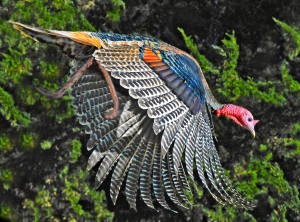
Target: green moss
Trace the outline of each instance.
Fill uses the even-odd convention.
[[[194,42],[191,37],[187,36],[185,32],[182,28],[178,28],[178,29],[182,35],[184,40],[187,47],[194,56],[199,63],[204,73],[208,73],[219,74],[219,70],[213,66],[213,65],[205,56],[200,53],[197,46]]]
[[[271,221],[278,222],[288,222],[288,220],[286,218],[287,207],[284,205],[280,205],[275,209],[273,210],[271,218]]]
[[[96,191],[95,189],[90,187],[87,172],[80,170],[75,170],[74,172],[70,172],[68,164],[59,172],[59,177],[56,178],[55,184],[59,183],[60,187],[54,187],[53,181],[50,178],[45,180],[46,184],[39,188],[34,199],[26,198],[24,204],[24,208],[28,209],[32,216],[32,221],[61,221],[55,215],[61,215],[61,212],[53,205],[61,203],[69,210],[65,211],[64,217],[66,221],[84,221],[88,220],[99,221],[112,221],[114,215],[104,207],[106,205],[105,200],[105,193]],[[92,208],[86,211],[81,204],[81,199],[89,202]]]
[[[45,79],[49,81],[55,81],[60,75],[59,69],[57,65],[56,64],[52,64],[48,62],[41,60],[40,63],[40,68],[41,76]]]
[[[1,52],[0,69],[0,105],[1,121],[8,121],[14,125],[21,125],[14,129],[19,134],[14,138],[7,140],[6,135],[0,136],[0,143],[8,147],[12,141],[16,141],[19,147],[28,149],[33,148],[40,144],[42,149],[49,149],[52,145],[50,140],[39,141],[39,128],[31,127],[34,123],[47,115],[47,119],[60,123],[75,115],[71,104],[71,100],[67,95],[59,100],[48,99],[37,92],[35,87],[41,87],[52,90],[58,89],[68,74],[68,67],[64,68],[57,63],[52,55],[61,52],[54,47],[49,47],[45,44],[37,43],[31,39],[23,36],[5,21],[0,19],[0,32],[3,37],[0,41]],[[67,161],[66,169],[61,172],[62,177],[56,178],[54,182],[62,186],[55,187],[50,178],[36,190],[35,198],[27,197],[23,206],[32,216],[31,221],[60,221],[55,215],[61,216],[61,209],[55,208],[55,204],[66,204],[65,216],[67,221],[84,221],[87,217],[94,221],[112,220],[113,214],[106,209],[105,194],[97,191],[90,187],[90,182],[87,178],[87,174],[76,170],[76,164],[72,165],[73,172],[69,172],[68,167],[70,163]],[[81,30],[96,31],[84,17],[79,7],[72,1],[59,0],[49,1],[24,1],[18,0],[13,2],[5,1],[0,6],[10,11],[8,19],[45,28],[60,30],[67,30],[74,31]],[[75,163],[81,154],[81,143],[75,139],[72,143],[72,149],[67,157],[70,162]],[[44,113],[33,118],[30,126],[30,116],[22,110],[35,110],[35,113]],[[84,199],[90,201],[92,210],[85,210],[80,202]],[[120,7],[119,15],[125,8],[125,4],[120,1],[114,1],[115,7]],[[6,127],[0,131],[5,132],[11,128]],[[4,184],[1,176],[1,185]],[[5,184],[9,184],[7,179]]]
[[[294,157],[298,157],[299,159],[300,155],[300,141],[299,139],[291,138],[284,138],[284,145],[289,149],[285,154],[285,156],[289,158]]]
[[[266,151],[267,150],[267,146],[263,144],[261,144],[259,149],[261,150],[259,151]]]
[[[284,153],[283,154],[285,158],[293,158],[300,162],[299,158],[300,156],[300,142],[299,135],[298,135],[300,131],[300,124],[298,123],[297,123],[292,127],[291,134],[290,132],[291,136],[290,137],[284,138],[282,140],[285,147]]]
[[[0,138],[0,154],[10,150],[12,149],[12,144],[8,136],[6,135],[1,135]]]
[[[14,219],[11,208],[5,205],[0,204],[0,220],[9,221],[15,221],[15,217]]]
[[[238,177],[248,178],[248,180],[240,179],[240,181],[236,182],[238,191],[244,194],[247,199],[254,199],[258,195],[263,196],[269,200],[270,207],[277,206],[275,209],[278,214],[282,220],[286,219],[285,214],[284,208],[290,211],[299,218],[300,216],[299,206],[300,202],[299,198],[299,194],[296,187],[289,184],[285,178],[282,170],[278,164],[272,162],[272,153],[268,153],[263,159],[256,159],[252,157],[246,169],[239,165],[235,166],[235,175]],[[272,215],[269,219],[273,218]]]
[[[11,94],[10,94],[0,87],[0,112],[2,116],[14,126],[17,125],[21,124],[24,125],[28,125],[30,122],[30,117],[28,113],[22,111],[14,104],[14,100]]]
[[[238,210],[237,208],[231,207],[222,207],[221,205],[217,205],[217,207],[213,209],[203,208],[203,213],[208,217],[208,221],[221,222],[241,221],[257,222],[254,216],[250,212]]]
[[[268,221],[287,221],[287,212],[289,212],[289,217],[294,218],[295,221],[300,219],[300,210],[299,208],[300,204],[299,193],[297,187],[290,184],[285,178],[283,171],[277,163],[272,162],[273,155],[269,151],[264,157],[258,158],[251,157],[250,162],[246,168],[239,164],[235,165],[234,170],[234,177],[236,180],[235,184],[238,192],[242,194],[247,199],[251,201],[264,198],[269,201],[264,202],[266,209],[271,209],[270,213],[266,214],[262,219]],[[209,219],[209,221],[256,221],[254,215],[252,215],[252,211],[243,211],[231,206],[222,207],[221,205],[217,204],[214,208],[209,209],[204,206],[202,208],[204,213]],[[267,149],[266,145],[261,145],[261,150],[266,151]],[[256,207],[260,207],[259,202]]]
[[[112,221],[113,217],[113,213],[109,212],[108,210],[104,208],[105,202],[105,196],[104,192],[99,192],[90,187],[86,181],[87,177],[87,172],[80,170],[72,174],[69,174],[69,168],[65,167],[60,173],[60,177],[64,182],[63,194],[64,192],[66,199],[70,202],[71,208],[75,213],[74,217],[78,218],[93,218],[97,221]],[[94,208],[88,212],[84,210],[79,202],[82,198],[87,199],[93,203]]]
[[[29,114],[20,110],[14,101],[21,101],[26,105],[31,106],[36,104],[40,97],[38,93],[32,87],[28,87],[26,79],[32,75],[33,61],[27,56],[37,52],[40,46],[33,43],[31,39],[23,37],[8,24],[6,20],[0,19],[0,34],[4,37],[0,42],[1,51],[0,72],[0,112],[3,117],[13,125],[28,125],[30,121]],[[79,8],[75,7],[74,2],[61,0],[49,1],[23,1],[19,0],[12,3],[8,1],[3,2],[2,8],[9,8],[10,14],[9,20],[19,21],[28,24],[34,24],[46,28],[50,28],[72,30],[84,30],[96,31],[84,17]],[[41,60],[41,53],[39,56],[41,76],[49,81],[55,81],[59,73],[56,65]],[[47,109],[58,103],[47,102]],[[14,90],[18,94],[16,99],[14,99],[15,95]],[[16,86],[21,90],[16,91]],[[35,72],[34,75],[39,74]]]
[[[227,38],[222,40],[224,50],[226,54],[226,59],[224,60],[222,69],[220,73],[220,80],[224,86],[218,89],[219,93],[224,95],[224,96],[232,101],[236,101],[239,97],[246,97],[253,96],[259,100],[260,100],[277,105],[282,105],[285,101],[285,97],[281,94],[276,91],[275,86],[272,86],[272,82],[255,82],[251,79],[244,80],[241,78],[236,70],[238,62],[239,54],[239,46],[236,39],[234,32],[231,34],[227,34]],[[268,89],[264,89],[267,85]],[[259,89],[262,88],[262,90]]]
[[[17,95],[18,101],[22,101],[25,105],[33,105],[38,101],[41,96],[34,88],[30,87],[22,87],[17,90]]]
[[[38,222],[40,219],[40,209],[35,205],[34,201],[29,199],[25,199],[24,204],[24,208],[28,208],[31,212],[32,211],[33,220],[34,222]]]
[[[274,21],[289,35],[292,39],[292,41],[291,41],[293,45],[291,48],[295,49],[289,54],[290,59],[292,60],[299,55],[300,49],[300,31],[298,28],[291,26],[286,23],[276,19],[277,18],[273,18]]]
[[[55,193],[50,193],[50,190],[40,189],[39,190],[34,200],[29,199],[25,199],[24,203],[24,207],[29,209],[32,213],[34,222],[43,221],[60,221],[53,214],[54,210],[52,206],[53,206],[54,199]]]
[[[50,149],[52,146],[52,142],[47,140],[43,141],[40,143],[42,149],[45,150]]]
[[[76,163],[78,159],[81,155],[81,149],[82,145],[80,141],[78,140],[72,140],[72,149],[69,155],[70,155],[70,160],[71,158],[70,162],[72,163]]]
[[[294,80],[292,76],[289,73],[288,64],[287,62],[283,62],[281,66],[281,72],[283,81],[287,89],[292,92],[299,92],[300,94],[300,83],[298,81]]]
[[[291,37],[291,41],[287,41],[292,45],[288,47],[292,49],[290,49],[288,54],[289,60],[293,60],[299,55],[300,51],[300,30],[274,18],[273,18],[276,23],[282,28],[287,35]],[[292,77],[292,76],[289,72],[289,62],[286,61],[288,60],[283,60],[281,67],[281,71],[282,79],[284,83],[286,93],[293,92],[297,92],[300,96],[300,83]],[[288,40],[290,40],[289,37]]]
[[[232,207],[227,207],[225,212],[224,210],[223,212],[222,206],[219,205],[216,210],[211,210],[205,209],[204,212],[208,217],[210,221],[218,221],[227,222],[234,221],[236,217],[236,209]]]
[[[81,197],[81,195],[76,189],[77,186],[72,186],[74,185],[78,185],[76,182],[78,181],[70,181],[66,179],[65,182],[65,187],[63,191],[65,195],[67,200],[69,201],[71,205],[71,209],[80,217],[87,218],[91,218],[91,214],[83,209],[81,204],[80,206],[79,202]]]
[[[74,110],[71,103],[71,98],[68,96],[64,96],[61,100],[64,102],[61,108],[61,109],[63,112],[56,113],[56,115],[54,112],[55,117],[57,122],[60,123],[64,122],[65,120],[73,117],[74,115]]]
[[[51,210],[52,204],[52,202],[51,204],[53,198],[51,196],[50,192],[47,190],[41,189],[40,191],[39,189],[35,202],[39,205],[44,209],[49,209],[49,213],[47,214],[51,215],[52,213],[52,208]]]
[[[26,133],[23,133],[21,137],[19,142],[21,147],[22,148],[27,149],[31,149],[35,147],[36,145],[36,138],[34,134],[33,136],[33,134],[29,132],[24,132]]]
[[[55,28],[60,29],[64,29],[68,28],[68,30],[79,30],[83,28],[87,30],[93,31],[94,29],[85,18],[84,18],[80,9],[75,7],[73,1],[56,0],[52,1],[49,0],[45,1],[24,1],[18,0],[14,5],[13,12],[10,18],[11,20],[20,21],[27,23],[32,23],[33,21],[40,26],[46,28],[54,28],[53,26],[55,23]],[[3,5],[5,6],[11,3],[7,3]],[[31,13],[34,11],[36,13]]]
[[[13,183],[14,179],[12,171],[9,169],[2,169],[0,172],[0,182],[1,182],[4,189],[6,190],[10,189],[10,188]]]
[[[56,110],[61,104],[62,103],[62,99],[56,100],[58,99],[52,99],[45,96],[41,96],[40,101],[41,104],[43,109],[45,109],[47,111],[47,115],[51,116],[55,116],[55,113],[61,114],[59,113],[60,111],[62,115],[64,111],[63,109],[59,110],[60,109]],[[48,86],[49,87],[42,87],[46,89],[53,88],[57,89],[58,88],[56,84],[51,84],[45,82],[43,82],[47,84],[43,84]],[[68,105],[67,103],[66,106]],[[51,86],[49,86],[50,84]]]
[[[297,124],[293,125],[293,128],[291,132],[292,135],[295,136],[299,133],[300,133],[300,123],[296,123]]]
[[[120,22],[120,19],[124,10],[125,10],[125,2],[122,0],[112,0],[113,7],[111,11],[108,11],[106,16],[110,19],[112,23],[116,24]]]
[[[9,48],[7,53],[2,53],[3,58],[0,63],[0,68],[1,66],[0,73],[0,83],[4,84],[10,81],[14,84],[19,84],[23,81],[26,76],[30,76],[31,75],[32,63],[30,59],[26,57],[26,46],[22,44],[18,45],[13,48]],[[20,60],[23,56],[24,58],[25,59]]]

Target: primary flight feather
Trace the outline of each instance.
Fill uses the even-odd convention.
[[[74,58],[70,79],[67,84],[57,91],[53,92],[43,89],[38,89],[41,93],[54,98],[60,98],[67,89],[71,88],[72,103],[80,123],[85,126],[85,132],[91,135],[86,148],[92,152],[88,161],[88,169],[92,169],[99,163],[96,176],[96,183],[99,187],[111,170],[110,196],[115,204],[126,175],[125,194],[128,202],[132,208],[136,209],[136,200],[138,192],[146,205],[154,209],[152,193],[159,204],[165,208],[170,209],[165,194],[179,207],[186,207],[188,200],[185,194],[185,190],[190,191],[187,175],[194,181],[194,162],[199,176],[204,186],[216,200],[222,204],[228,204],[247,209],[255,207],[243,198],[237,191],[233,189],[223,171],[215,144],[211,111],[214,110],[217,116],[224,115],[229,117],[239,125],[247,129],[255,136],[254,126],[257,122],[249,111],[242,107],[230,104],[219,104],[212,94],[199,65],[194,58],[185,52],[164,42],[149,37],[93,32],[72,32],[41,29],[15,22],[11,22],[16,29],[38,41],[55,44],[61,47],[70,57]]]

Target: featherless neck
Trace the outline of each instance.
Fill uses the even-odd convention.
[[[223,115],[226,116],[231,119],[239,125],[244,127],[245,126],[245,122],[244,117],[250,115],[251,115],[251,118],[253,118],[250,112],[246,109],[242,107],[235,105],[231,104],[227,104],[216,110],[216,114],[218,117]]]
[[[227,104],[221,107],[221,108],[216,110],[216,114],[218,117],[223,115],[228,116],[234,116],[239,115],[244,112],[246,111],[246,109],[242,107],[235,105],[231,104]]]

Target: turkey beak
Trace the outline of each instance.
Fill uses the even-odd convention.
[[[248,129],[252,135],[254,139],[256,135],[254,127],[259,121],[260,120],[254,120],[254,124],[250,126],[247,126],[246,129]]]
[[[256,135],[254,128],[254,126],[246,126],[245,128],[250,131],[250,132],[252,135],[254,139]]]
[[[249,127],[248,129],[252,135],[253,137],[254,139],[256,135],[254,128],[255,127]]]

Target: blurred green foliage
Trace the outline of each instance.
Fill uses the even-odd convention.
[[[16,221],[16,220],[12,213],[11,207],[4,205],[0,204],[0,220],[7,221]]]
[[[25,199],[24,203],[24,207],[29,209],[32,211],[33,221],[36,222],[48,220],[49,221],[60,221],[54,216],[53,215],[54,210],[52,207],[53,196],[55,196],[55,194],[54,193],[50,193],[50,191],[42,188],[38,191],[36,196],[34,200],[29,199]]]
[[[284,61],[281,66],[282,78],[284,83],[286,87],[285,90],[291,91],[292,92],[296,92],[300,93],[300,83],[298,81],[294,80],[292,76],[289,74],[288,63],[285,61]]]
[[[0,108],[0,112],[3,117],[7,120],[14,126],[18,124],[27,125],[30,123],[30,117],[28,113],[22,111],[16,106],[13,98],[12,95],[7,92],[0,86],[0,104],[1,104]]]
[[[4,189],[6,190],[10,189],[11,185],[12,185],[14,180],[13,173],[11,169],[10,169],[5,168],[0,170],[0,182],[1,182]]]
[[[286,35],[288,35],[291,39],[291,41],[290,41],[293,46],[291,47],[295,50],[291,50],[289,54],[289,58],[292,60],[299,55],[300,51],[300,31],[298,28],[291,26],[286,23],[275,18],[272,19],[284,30]]]
[[[285,179],[284,174],[278,163],[272,161],[272,153],[268,152],[260,157],[255,157],[251,156],[249,164],[245,167],[241,164],[237,164],[234,168],[234,175],[235,181],[234,183],[238,191],[247,199],[252,201],[259,200],[256,204],[260,207],[258,208],[267,210],[272,209],[272,213],[264,216],[265,221],[289,221],[285,213],[289,210],[289,215],[297,221],[300,219],[300,212],[299,208],[300,204],[299,194],[297,186],[289,184],[289,182]],[[229,206],[223,207],[217,204],[214,208],[210,209],[205,206],[202,207],[203,213],[208,217],[210,221],[257,221],[250,210],[249,212]],[[264,144],[260,149],[263,155],[267,149]],[[269,201],[263,203],[259,201],[261,199],[266,199]]]
[[[125,2],[122,0],[112,0],[112,3],[113,7],[111,11],[108,11],[106,16],[110,19],[111,22],[115,24],[119,23],[123,12],[125,9]]]
[[[7,135],[4,134],[0,136],[0,154],[10,150],[12,149],[12,145],[10,139]]]
[[[238,64],[239,52],[239,46],[236,38],[234,32],[231,34],[227,34],[227,38],[222,39],[223,46],[221,47],[225,50],[226,56],[222,68],[220,72],[220,76],[219,80],[223,83],[223,86],[216,90],[221,94],[222,94],[231,101],[235,101],[241,97],[246,97],[253,96],[257,99],[260,100],[277,105],[282,104],[285,102],[284,96],[278,93],[275,88],[271,82],[255,82],[251,79],[244,80],[241,78],[236,70]],[[264,90],[260,90],[260,87],[270,87]]]
[[[30,116],[24,111],[20,109],[13,98],[16,86],[23,86],[17,88],[18,96],[24,105],[32,106],[40,99],[40,95],[31,85],[26,83],[26,79],[31,76],[33,71],[37,74],[37,70],[32,70],[33,61],[25,55],[32,54],[32,51],[38,52],[40,46],[42,48],[45,46],[32,45],[32,40],[25,38],[20,41],[21,35],[17,32],[13,30],[6,20],[0,19],[0,31],[4,37],[0,43],[1,51],[0,72],[0,102],[1,106],[0,111],[3,117],[13,125],[19,124],[22,125],[28,125],[30,121]],[[13,5],[10,1],[3,1],[3,10],[10,8],[9,19],[12,20],[30,24],[34,24],[46,28],[77,30],[85,29],[91,31],[95,30],[88,22],[78,8],[75,7],[73,1],[54,0],[56,1],[15,1]],[[51,85],[50,82],[57,82],[57,80],[63,73],[59,72],[58,66],[46,60],[39,60],[40,68],[39,73],[44,79],[43,85],[47,87]],[[51,108],[50,102],[46,108]]]
[[[198,183],[194,181],[189,178],[188,177],[189,181],[188,181],[191,186],[190,185],[191,191],[190,193],[188,190],[185,190],[185,194],[190,202],[192,207],[196,207],[197,205],[197,204],[203,196],[203,187],[199,186],[199,183]]]
[[[93,188],[90,187],[89,182],[86,181],[88,174],[86,171],[80,170],[73,173],[69,175],[69,168],[65,167],[60,173],[60,178],[63,179],[65,185],[62,192],[64,193],[66,199],[70,202],[72,210],[75,212],[74,217],[81,218],[93,218],[97,221],[112,221],[113,217],[113,214],[102,206],[105,205],[105,193],[97,191]],[[80,199],[87,199],[93,202],[93,210],[85,211],[80,203]]]
[[[52,144],[52,142],[48,140],[45,140],[41,142],[40,145],[43,150],[46,150],[51,148]]]
[[[64,218],[69,221],[84,221],[87,219],[91,219],[95,221],[112,221],[114,214],[106,209],[106,199],[104,191],[100,192],[90,185],[89,174],[87,171],[79,169],[81,166],[75,166],[75,169],[71,170],[71,164],[76,162],[81,154],[81,143],[77,140],[71,140],[72,149],[66,157],[65,155],[65,162],[69,162],[60,171],[55,179],[47,178],[46,177],[44,185],[39,187],[37,192],[34,198],[25,198],[24,207],[29,210],[34,221],[60,221],[59,213],[57,212],[58,208],[54,205],[58,203],[63,204],[65,209],[71,209],[66,211]],[[88,201],[90,206],[88,210],[84,209],[81,201]],[[56,187],[55,184],[63,184]]]
[[[242,177],[249,178],[249,181],[236,182],[240,191],[242,191],[247,197],[251,196],[252,198],[256,196],[260,196],[260,198],[268,198],[269,206],[264,206],[269,208],[273,208],[273,212],[270,219],[274,222],[273,217],[277,218],[281,221],[288,221],[285,214],[286,210],[288,209],[294,217],[300,219],[300,213],[299,209],[300,203],[299,194],[296,186],[290,185],[288,181],[284,178],[284,174],[282,170],[278,164],[271,161],[272,157],[272,153],[267,153],[263,159],[255,159],[252,157],[250,162],[247,168],[243,169],[240,165],[235,168],[237,175]]]
[[[35,148],[36,143],[37,139],[37,138],[33,133],[29,132],[24,132],[26,133],[23,133],[19,141],[20,147],[26,149],[30,149]]]
[[[296,59],[300,52],[300,31],[298,28],[290,26],[284,22],[278,20],[274,18],[273,19],[284,31],[285,36],[288,41],[288,45],[287,48],[290,49],[288,53],[289,60],[293,61]],[[285,89],[293,92],[297,92],[299,96],[300,94],[300,83],[293,78],[289,73],[289,62],[286,60],[284,60],[281,66],[282,78],[286,88]]]
[[[283,144],[285,148],[284,150],[284,154],[283,154],[285,158],[291,158],[296,159],[300,164],[300,135],[300,123],[298,123],[294,125],[289,137],[283,138]]]
[[[59,172],[59,180],[63,181],[64,187],[53,187],[52,182],[48,179],[48,185],[39,189],[34,199],[25,198],[24,207],[32,211],[33,221],[60,221],[60,217],[55,215],[60,215],[56,212],[57,208],[53,205],[59,202],[69,209],[64,216],[65,219],[69,221],[84,221],[87,219],[92,219],[95,221],[112,221],[113,214],[104,207],[106,205],[105,200],[105,193],[97,191],[92,187],[91,188],[87,179],[88,173],[81,170],[70,173],[68,165]],[[80,202],[83,200],[90,201],[93,207],[87,211],[83,207]]]
[[[76,163],[78,159],[81,155],[81,151],[82,145],[80,141],[78,140],[72,140],[72,148],[69,155],[70,155],[70,162],[72,163]]]

